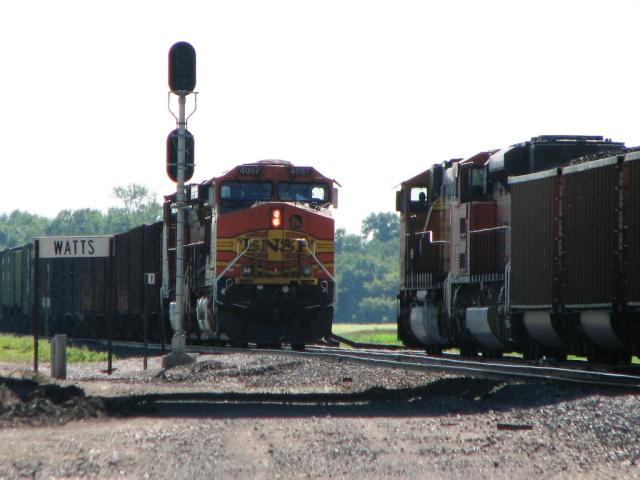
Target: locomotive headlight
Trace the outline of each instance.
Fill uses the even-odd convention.
[[[244,267],[243,265],[242,272],[243,276],[251,276],[252,274],[252,266],[250,265],[245,265]]]
[[[275,208],[271,210],[271,224],[273,228],[280,228],[282,225],[282,210],[279,208]]]
[[[308,265],[307,265],[303,267],[303,276],[308,277],[310,277],[312,274],[312,270],[313,272],[312,266]]]

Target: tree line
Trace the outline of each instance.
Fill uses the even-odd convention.
[[[113,187],[113,194],[123,205],[111,207],[104,213],[96,209],[61,210],[54,219],[23,211],[17,210],[7,214],[0,215],[0,250],[28,243],[35,237],[42,236],[67,235],[92,235],[113,234],[127,231],[138,225],[152,223],[161,219],[162,207],[155,199],[146,186],[135,184],[124,186]]]
[[[395,322],[396,314],[396,298],[398,282],[399,255],[398,251],[399,219],[394,212],[369,214],[362,222],[360,234],[348,234],[345,229],[337,229],[335,240],[335,262],[338,291],[335,321],[348,323]],[[18,210],[0,216],[0,250],[32,242],[32,237],[60,235],[97,235],[124,232],[142,224],[150,224],[161,219],[162,207],[144,185],[131,184],[113,188],[113,194],[123,205],[109,208],[105,214],[97,209],[62,210],[52,219]]]

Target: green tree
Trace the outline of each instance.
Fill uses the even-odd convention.
[[[342,229],[336,230],[336,263],[338,294],[338,299],[335,318],[336,322],[390,322],[395,320],[397,287],[398,287],[399,249],[399,222],[396,214],[372,213],[361,222],[363,236],[348,234]]]
[[[359,235],[347,234],[345,229],[337,229],[335,233],[335,247],[337,252],[344,253],[349,252],[353,253],[362,251],[364,244],[362,239]]]
[[[358,308],[358,304],[360,300],[368,295],[366,284],[371,282],[374,278],[376,268],[375,259],[369,257],[364,253],[347,253],[339,255],[336,263],[337,273],[338,297],[337,308],[335,314],[337,322],[354,322],[363,321]]]
[[[126,231],[140,225],[153,223],[161,219],[162,211],[162,207],[155,199],[155,194],[150,193],[147,187],[142,185],[133,183],[126,186],[120,186],[114,187],[113,192],[114,196],[120,200],[124,205],[124,207],[113,207],[109,208],[106,219],[107,229],[110,233],[116,233]]]
[[[4,214],[0,215],[0,250],[24,244],[30,242],[33,237],[44,235],[49,224],[49,219],[41,216],[18,210],[15,210],[9,214]]]
[[[362,319],[377,319],[381,322],[394,322],[396,319],[396,299],[392,297],[364,297],[358,304],[358,312]]]
[[[393,240],[397,240],[399,233],[399,218],[397,214],[393,212],[381,212],[379,213],[371,213],[363,220],[361,230],[364,237],[369,240],[377,240],[383,242],[387,242]]]
[[[149,192],[148,187],[135,183],[124,186],[117,186],[113,188],[112,192],[114,196],[123,202],[125,210],[132,212],[136,212],[143,211],[146,206],[155,202],[155,195]]]
[[[16,210],[9,214],[0,214],[0,250],[31,242],[33,237],[47,235],[89,235],[112,234],[126,231],[139,225],[153,223],[161,219],[162,207],[155,199],[155,195],[149,192],[148,187],[134,183],[126,186],[118,186],[113,189],[114,194],[125,206],[111,207],[106,214],[96,209],[87,208],[76,210],[65,209],[59,212],[53,220],[41,216]]]
[[[47,229],[47,235],[94,235],[107,233],[105,217],[98,209],[88,209],[71,210],[67,209],[60,211],[56,217],[52,220],[50,225]]]

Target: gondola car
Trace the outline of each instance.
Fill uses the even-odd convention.
[[[48,336],[61,332],[77,338],[107,339],[110,325],[112,338],[120,340],[144,340],[143,315],[147,315],[149,340],[158,341],[170,336],[169,322],[162,319],[160,285],[145,286],[144,273],[152,273],[159,279],[162,267],[162,221],[151,225],[141,225],[129,231],[114,235],[111,241],[113,253],[111,258],[73,258],[62,256],[58,258],[38,258],[38,276],[34,275],[35,255],[34,242],[0,252],[0,331],[28,334],[33,332],[34,301],[38,302],[39,334]],[[37,277],[37,294],[35,283]]]

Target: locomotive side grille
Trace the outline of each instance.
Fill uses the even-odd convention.
[[[442,268],[445,244],[443,243],[434,243],[429,240],[428,236],[424,235],[416,236],[413,243],[414,245],[413,254],[414,256],[412,264],[414,273],[420,273],[425,272],[439,274],[443,272]]]
[[[186,268],[186,279],[191,288],[198,290],[202,290],[206,288],[205,277],[205,271],[207,250],[204,242],[188,244],[184,248],[184,260]]]
[[[629,302],[640,302],[640,160],[636,160],[627,163],[628,173],[628,192],[626,196],[627,211],[627,228],[625,242],[627,250],[626,255],[627,288],[626,297]]]
[[[512,305],[552,305],[553,231],[553,214],[554,176],[515,184],[511,185],[512,197],[512,268],[514,273],[512,279]]]
[[[566,265],[566,294],[565,303],[569,305],[601,304],[615,302],[615,265],[617,245],[617,221],[616,206],[618,198],[617,188],[619,180],[618,167],[614,164],[599,168],[595,168],[565,175],[566,183],[564,202],[563,228]]]
[[[498,229],[496,228],[483,231],[472,231],[470,237],[471,261],[471,275],[503,272],[505,267],[505,257],[506,259],[505,247],[506,229]]]

